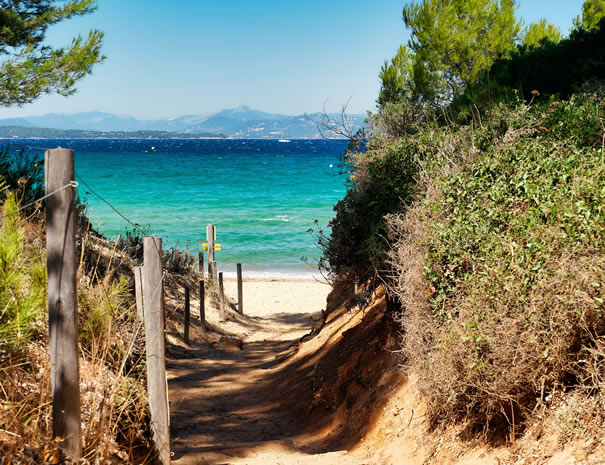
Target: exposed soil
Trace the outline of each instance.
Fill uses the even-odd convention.
[[[359,322],[350,314],[331,342],[325,343],[329,331],[321,332],[299,347],[299,340],[321,324],[321,312],[325,307],[329,286],[317,283],[298,283],[246,282],[245,318],[229,310],[228,322],[218,322],[215,308],[209,309],[210,330],[204,336],[194,318],[190,347],[185,346],[175,332],[169,333],[169,392],[172,423],[171,430],[175,464],[278,463],[355,464],[367,463],[357,455],[347,452],[359,439],[369,422],[361,410],[347,422],[338,411],[343,402],[347,411],[357,403],[365,384],[370,382],[382,371],[375,368],[360,370],[361,366],[374,366],[371,361],[386,345],[382,335],[390,333],[376,323],[374,329],[362,328],[356,329],[364,340],[351,336]],[[334,304],[327,312],[329,324],[347,310]],[[244,343],[241,350],[232,341],[237,337]],[[226,284],[230,296],[235,291],[233,283]],[[346,326],[350,326],[349,337],[341,338]],[[357,378],[348,388],[345,378]],[[376,397],[376,391],[368,389],[368,395]]]
[[[244,288],[245,316],[238,315],[231,305],[226,322],[219,320],[218,311],[207,302],[208,333],[200,331],[196,302],[192,296],[191,346],[182,343],[182,308],[176,286],[167,300],[169,319],[168,366],[172,445],[175,464],[250,465],[370,465],[433,465],[576,464],[603,464],[603,447],[595,442],[563,444],[551,433],[516,443],[487,444],[467,433],[463,424],[432,431],[424,417],[424,405],[413,378],[406,379],[398,365],[402,362],[397,353],[398,330],[381,290],[374,296],[372,305],[363,311],[346,307],[352,289],[340,287],[333,291],[325,303],[330,287],[318,283],[276,282],[248,282]],[[236,296],[235,283],[226,282],[227,295]]]

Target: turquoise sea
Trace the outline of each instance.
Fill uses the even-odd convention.
[[[206,224],[213,223],[217,229],[217,239],[223,250],[216,253],[219,269],[231,274],[237,262],[242,264],[247,277],[306,277],[316,270],[320,251],[308,231],[316,219],[324,228],[333,214],[333,206],[345,193],[344,178],[338,175],[339,156],[346,148],[346,141],[322,140],[294,140],[287,142],[272,140],[195,140],[39,140],[26,143],[46,147],[60,146],[74,148],[76,155],[76,171],[93,189],[127,217],[151,233],[163,238],[163,248],[175,246],[197,254],[205,237]],[[88,206],[88,214],[94,226],[109,237],[114,238],[132,228],[107,205],[93,195],[81,183],[78,193]],[[308,257],[307,265],[300,257]]]

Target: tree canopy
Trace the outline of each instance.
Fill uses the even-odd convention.
[[[546,19],[542,18],[536,23],[531,24],[526,30],[523,39],[523,45],[530,47],[533,46],[538,46],[542,44],[544,40],[557,43],[561,40],[562,36],[560,29],[556,26],[549,23]]]
[[[462,93],[466,85],[477,77],[481,71],[489,67],[497,57],[514,47],[521,27],[515,16],[516,0],[424,0],[420,3],[412,2],[403,8],[403,21],[412,34],[407,44],[390,63],[386,62],[381,71],[382,90],[378,100],[380,105],[392,100],[391,96],[399,97],[404,96],[415,102],[438,106],[448,102]],[[398,85],[402,92],[392,92]]]
[[[406,45],[401,45],[393,60],[386,61],[380,71],[381,88],[377,103],[381,108],[391,102],[403,102],[437,107],[449,104],[464,93],[466,88],[481,78],[497,60],[511,56],[519,48],[529,49],[558,43],[564,38],[559,28],[543,19],[522,29],[521,22],[516,18],[517,0],[418,0],[407,4],[403,9],[403,22],[410,31],[410,38]],[[605,0],[584,0],[581,15],[574,20],[574,32],[598,30],[601,19],[605,16]]]
[[[90,13],[96,9],[96,0],[0,0],[0,54],[3,59],[0,63],[0,106],[21,105],[32,102],[42,95],[55,93],[66,96],[75,93],[75,82],[91,72],[93,66],[104,58],[101,53],[103,33],[97,30],[90,30],[86,38],[75,37],[69,46],[54,48],[44,43],[45,35],[48,27],[70,18]]]
[[[589,30],[598,28],[601,18],[605,17],[605,0],[586,0],[582,7],[582,17],[579,16],[574,19],[574,25],[576,29],[581,28]]]

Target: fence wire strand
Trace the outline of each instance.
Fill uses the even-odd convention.
[[[140,226],[140,225],[130,220],[108,201],[91,188],[89,184],[82,179],[81,176],[76,173],[76,178],[95,196],[106,204],[118,215],[137,230],[145,235],[147,233]]]
[[[77,188],[79,184],[75,181],[69,181],[71,182],[62,187],[48,194],[44,195],[44,196],[29,203],[11,212],[4,214],[1,218],[3,219],[14,214],[15,214],[32,206],[39,202],[40,202],[70,187]]]
[[[149,233],[141,228],[139,224],[129,219],[107,200],[90,187],[90,185],[77,173],[75,173],[76,178],[95,196],[110,207],[113,211],[136,230],[145,236]],[[68,187],[73,186],[74,188],[78,187],[78,183],[76,181],[72,181],[71,183],[56,191],[32,202],[22,207],[15,211],[2,216],[1,218],[14,214],[27,208],[47,198]],[[26,144],[18,143],[7,141],[0,142],[9,146],[19,147],[26,149],[42,151],[49,151],[62,148],[61,147],[51,148],[31,146]],[[159,250],[154,240],[154,244],[159,253]],[[152,233],[151,237],[156,237]]]

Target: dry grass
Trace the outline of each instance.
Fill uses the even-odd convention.
[[[81,351],[80,364],[83,460],[77,463],[140,464],[152,462],[148,425],[149,418],[144,381],[144,342],[135,313],[129,282],[122,273],[128,269],[127,260],[119,251],[83,233],[81,260],[78,283],[80,346]],[[46,312],[39,312],[32,316],[30,340],[17,345],[0,343],[0,463],[14,463],[29,464],[54,463],[59,459],[58,449],[52,438],[49,353],[47,344],[48,328]],[[43,235],[43,228],[25,223],[26,237],[20,254],[22,263],[37,263],[28,257],[39,254]]]

